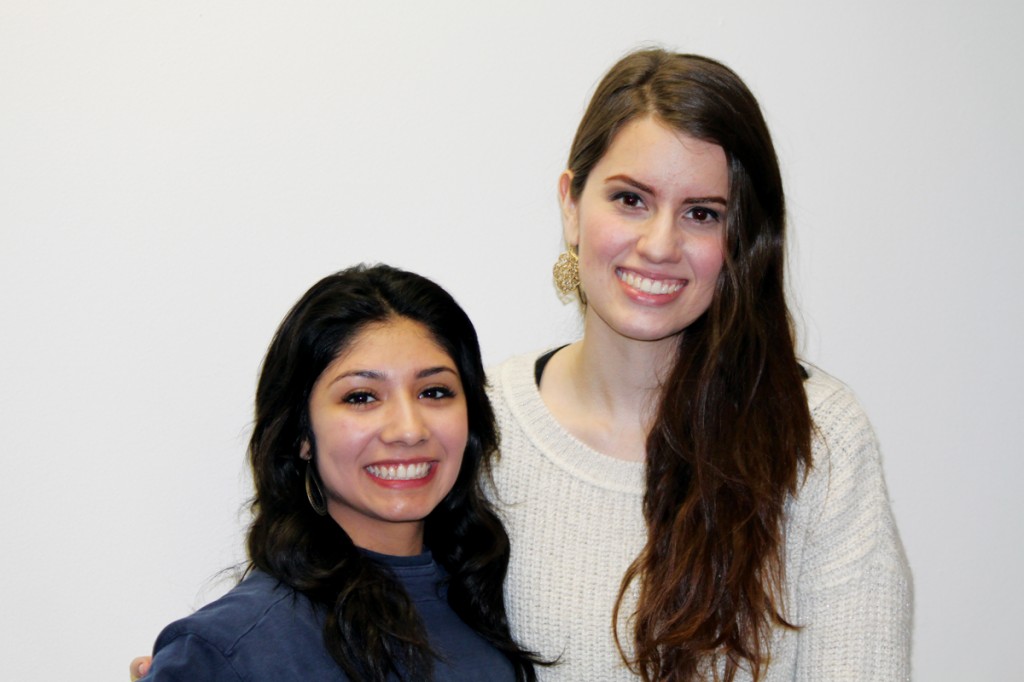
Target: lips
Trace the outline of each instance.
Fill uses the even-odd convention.
[[[686,284],[686,280],[671,278],[651,278],[642,276],[634,272],[619,268],[615,270],[618,279],[635,290],[643,293],[657,296],[674,294],[680,291]]]

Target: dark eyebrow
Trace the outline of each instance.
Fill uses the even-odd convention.
[[[451,367],[443,366],[436,366],[438,367],[427,368],[417,373],[417,378],[425,378],[436,375],[440,373],[449,372],[457,377],[458,375],[457,371]]]
[[[371,379],[380,380],[384,378],[385,374],[382,372],[374,370],[353,370],[339,375],[335,378],[337,379],[354,376]]]
[[[654,188],[647,185],[625,174],[618,174],[606,178],[605,184],[615,181],[619,181],[634,187],[651,195],[656,197],[657,193]],[[689,197],[684,200],[683,204],[693,204],[716,203],[727,207],[727,201],[725,198],[716,196],[709,196],[707,197]]]
[[[656,195],[655,189],[625,174],[618,174],[606,178],[605,183],[609,183],[613,181],[620,181],[639,189],[652,195]]]
[[[376,370],[362,369],[345,372],[331,379],[329,385],[348,377],[360,377],[366,379],[377,381],[381,381],[386,379],[386,373]],[[437,366],[423,369],[416,373],[416,379],[427,378],[445,372],[449,372],[457,377],[458,373],[453,368],[445,366]]]
[[[727,201],[725,198],[714,196],[709,197],[701,197],[687,198],[684,203],[689,204],[717,203],[727,207]]]

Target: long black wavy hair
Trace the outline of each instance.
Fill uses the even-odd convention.
[[[479,487],[478,477],[497,448],[498,437],[492,408],[485,392],[485,377],[475,330],[464,311],[446,291],[425,277],[383,265],[353,267],[320,280],[301,298],[283,320],[266,354],[256,392],[254,429],[248,449],[255,489],[251,505],[254,517],[247,539],[250,565],[272,575],[327,610],[323,641],[347,677],[354,680],[384,680],[391,674],[410,680],[430,679],[436,654],[430,647],[424,627],[406,592],[388,570],[359,551],[344,530],[329,516],[319,516],[309,505],[304,484],[306,462],[299,458],[303,441],[313,442],[309,416],[309,400],[314,384],[323,371],[367,325],[405,317],[424,325],[457,366],[466,399],[469,436],[461,468],[452,490],[425,520],[424,542],[448,575],[447,600],[461,619],[511,660],[519,680],[536,680],[532,655],[520,649],[511,638],[502,590],[510,553],[508,535]]]

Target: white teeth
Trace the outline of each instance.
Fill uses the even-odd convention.
[[[431,467],[430,463],[417,463],[411,464],[388,465],[386,466],[375,465],[367,466],[366,469],[372,476],[386,480],[414,480],[424,478],[430,471]]]
[[[634,273],[621,270],[617,270],[617,276],[630,286],[645,293],[656,294],[666,294],[673,293],[682,288],[683,284],[678,280],[657,280],[642,277]]]

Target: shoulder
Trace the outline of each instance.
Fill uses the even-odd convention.
[[[534,351],[513,356],[496,365],[487,368],[488,383],[492,394],[501,392],[505,389],[520,386],[524,382],[535,385],[534,373],[537,359],[545,353],[550,352],[550,349]]]
[[[171,624],[161,634],[158,642],[187,634],[199,636],[220,650],[228,653],[244,638],[266,624],[269,616],[282,608],[289,609],[296,596],[293,590],[281,584],[273,577],[258,571],[252,573],[242,582],[222,597],[205,606],[189,616]]]
[[[213,675],[213,670],[223,670],[248,679],[248,671],[283,664],[282,656],[288,659],[303,655],[314,657],[316,648],[321,649],[321,618],[309,600],[269,575],[256,571],[225,595],[189,616],[167,626],[158,637],[154,651],[154,671],[180,669],[208,671],[213,679],[222,679]]]
[[[851,388],[842,381],[818,367],[811,365],[804,365],[807,375],[804,385],[809,407],[813,415],[836,404],[851,406],[857,403],[855,396]]]
[[[548,351],[542,350],[513,356],[487,370],[488,384],[488,395],[493,405],[499,424],[505,423],[524,406],[529,405],[536,407],[540,402],[535,373],[537,359]]]
[[[857,528],[866,541],[877,539],[878,525],[892,523],[879,443],[868,417],[850,387],[817,367],[809,367],[805,388],[813,424],[812,443],[812,463],[798,495],[797,510],[809,515],[805,521],[814,525],[834,516],[834,530],[845,526],[845,532]]]
[[[829,450],[840,449],[868,444],[874,446],[876,442],[875,434],[865,411],[848,385],[817,367],[807,366],[808,377],[804,385],[810,413],[814,423],[816,447],[823,446]]]

